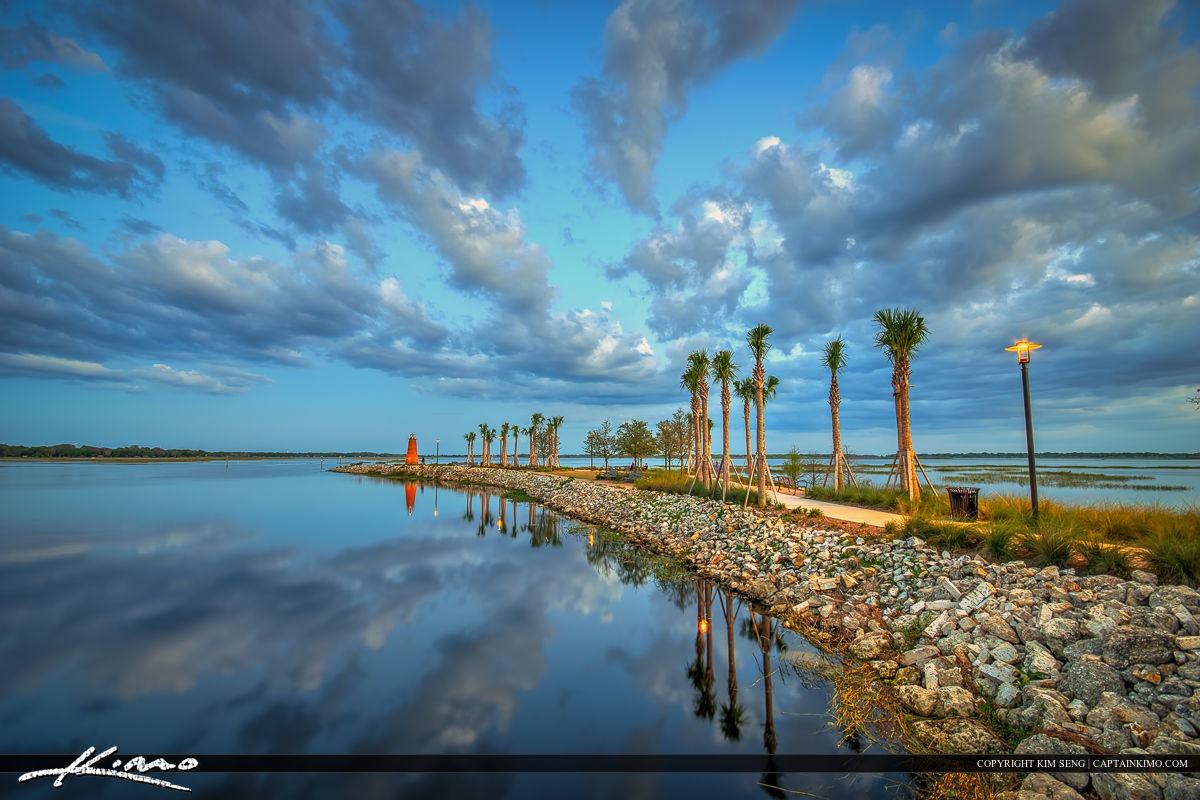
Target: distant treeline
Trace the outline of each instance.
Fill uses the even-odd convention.
[[[15,458],[23,457],[36,458],[256,458],[293,458],[338,457],[373,458],[394,457],[395,454],[369,452],[351,452],[345,453],[329,452],[261,451],[210,451],[190,449],[168,449],[157,447],[144,447],[137,445],[113,448],[68,444],[40,446],[27,446],[0,444],[0,457]]]

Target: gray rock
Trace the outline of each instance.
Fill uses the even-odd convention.
[[[1134,773],[1092,773],[1092,784],[1093,788],[1102,800],[1163,800],[1163,792],[1143,775]]]
[[[1163,608],[1169,608],[1181,604],[1194,614],[1200,613],[1200,593],[1193,589],[1182,586],[1163,586],[1155,589],[1150,596],[1148,602],[1152,607]]]
[[[1082,701],[1090,708],[1096,706],[1104,692],[1124,693],[1124,683],[1119,672],[1111,666],[1098,659],[1087,658],[1068,662],[1063,672],[1063,676],[1058,685],[1058,689],[1067,695]]]
[[[1174,637],[1169,633],[1155,629],[1125,626],[1117,628],[1110,633],[1103,643],[1102,656],[1104,661],[1119,670],[1139,664],[1159,665],[1174,662]]]
[[[1163,800],[1194,800],[1200,796],[1200,780],[1180,774],[1171,774],[1167,776],[1163,790]]]
[[[1087,754],[1087,749],[1080,745],[1066,742],[1044,734],[1035,734],[1021,741],[1013,750],[1014,754],[1023,755],[1076,755]],[[1078,773],[1055,773],[1054,778],[1077,791],[1085,790],[1089,782],[1089,777],[1086,772]]]
[[[913,723],[913,731],[918,740],[935,751],[952,754],[957,753],[973,754],[1004,751],[1005,743],[982,723],[973,719],[946,718],[940,719],[919,720]]]
[[[1070,644],[1065,645],[1063,649],[1062,660],[1069,662],[1078,659],[1084,655],[1093,655],[1100,656],[1102,651],[1102,643],[1100,639],[1091,637],[1081,639]]]
[[[1023,781],[1017,795],[1018,800],[1083,800],[1082,796],[1075,789],[1051,775],[1043,773],[1034,773],[1027,776]]]

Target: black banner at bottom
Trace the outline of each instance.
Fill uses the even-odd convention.
[[[91,768],[130,770],[135,761],[141,774],[179,777],[189,773],[726,773],[857,773],[1086,772],[1093,773],[1200,772],[1200,756],[1167,754],[1081,755],[992,755],[778,754],[771,756],[759,754],[445,754],[424,755],[408,754],[287,754],[235,755],[229,754],[141,755],[123,763],[114,752],[102,761],[87,759]],[[0,773],[63,772],[83,775],[71,765],[82,765],[80,754],[0,754]]]

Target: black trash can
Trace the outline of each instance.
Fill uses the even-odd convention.
[[[978,487],[947,487],[949,498],[951,515],[956,518],[965,518],[973,520],[978,519],[978,495],[980,491]]]

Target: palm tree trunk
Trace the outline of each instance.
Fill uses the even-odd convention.
[[[721,397],[723,421],[723,437],[721,483],[727,493],[730,481],[730,441],[729,418],[731,398],[728,381],[723,381]]]
[[[840,394],[836,374],[832,375],[829,402],[831,409],[833,449],[834,489],[839,493],[844,487],[843,476],[842,472],[843,464],[842,448],[841,444],[839,412],[840,408]]]
[[[702,452],[700,459],[700,463],[703,474],[703,481],[706,486],[711,487],[713,483],[714,473],[711,462],[711,432],[709,424],[709,416],[707,383],[702,386],[701,401],[701,418]]]
[[[755,386],[757,426],[757,449],[756,454],[758,461],[757,477],[758,507],[766,507],[766,502],[767,469],[765,453],[765,430],[764,399],[765,369],[759,361],[755,366],[753,376]]]
[[[747,485],[754,479],[751,474],[752,468],[752,447],[751,436],[750,413],[750,402],[748,398],[744,402],[744,415],[746,448],[745,452],[746,464],[746,473]]]

